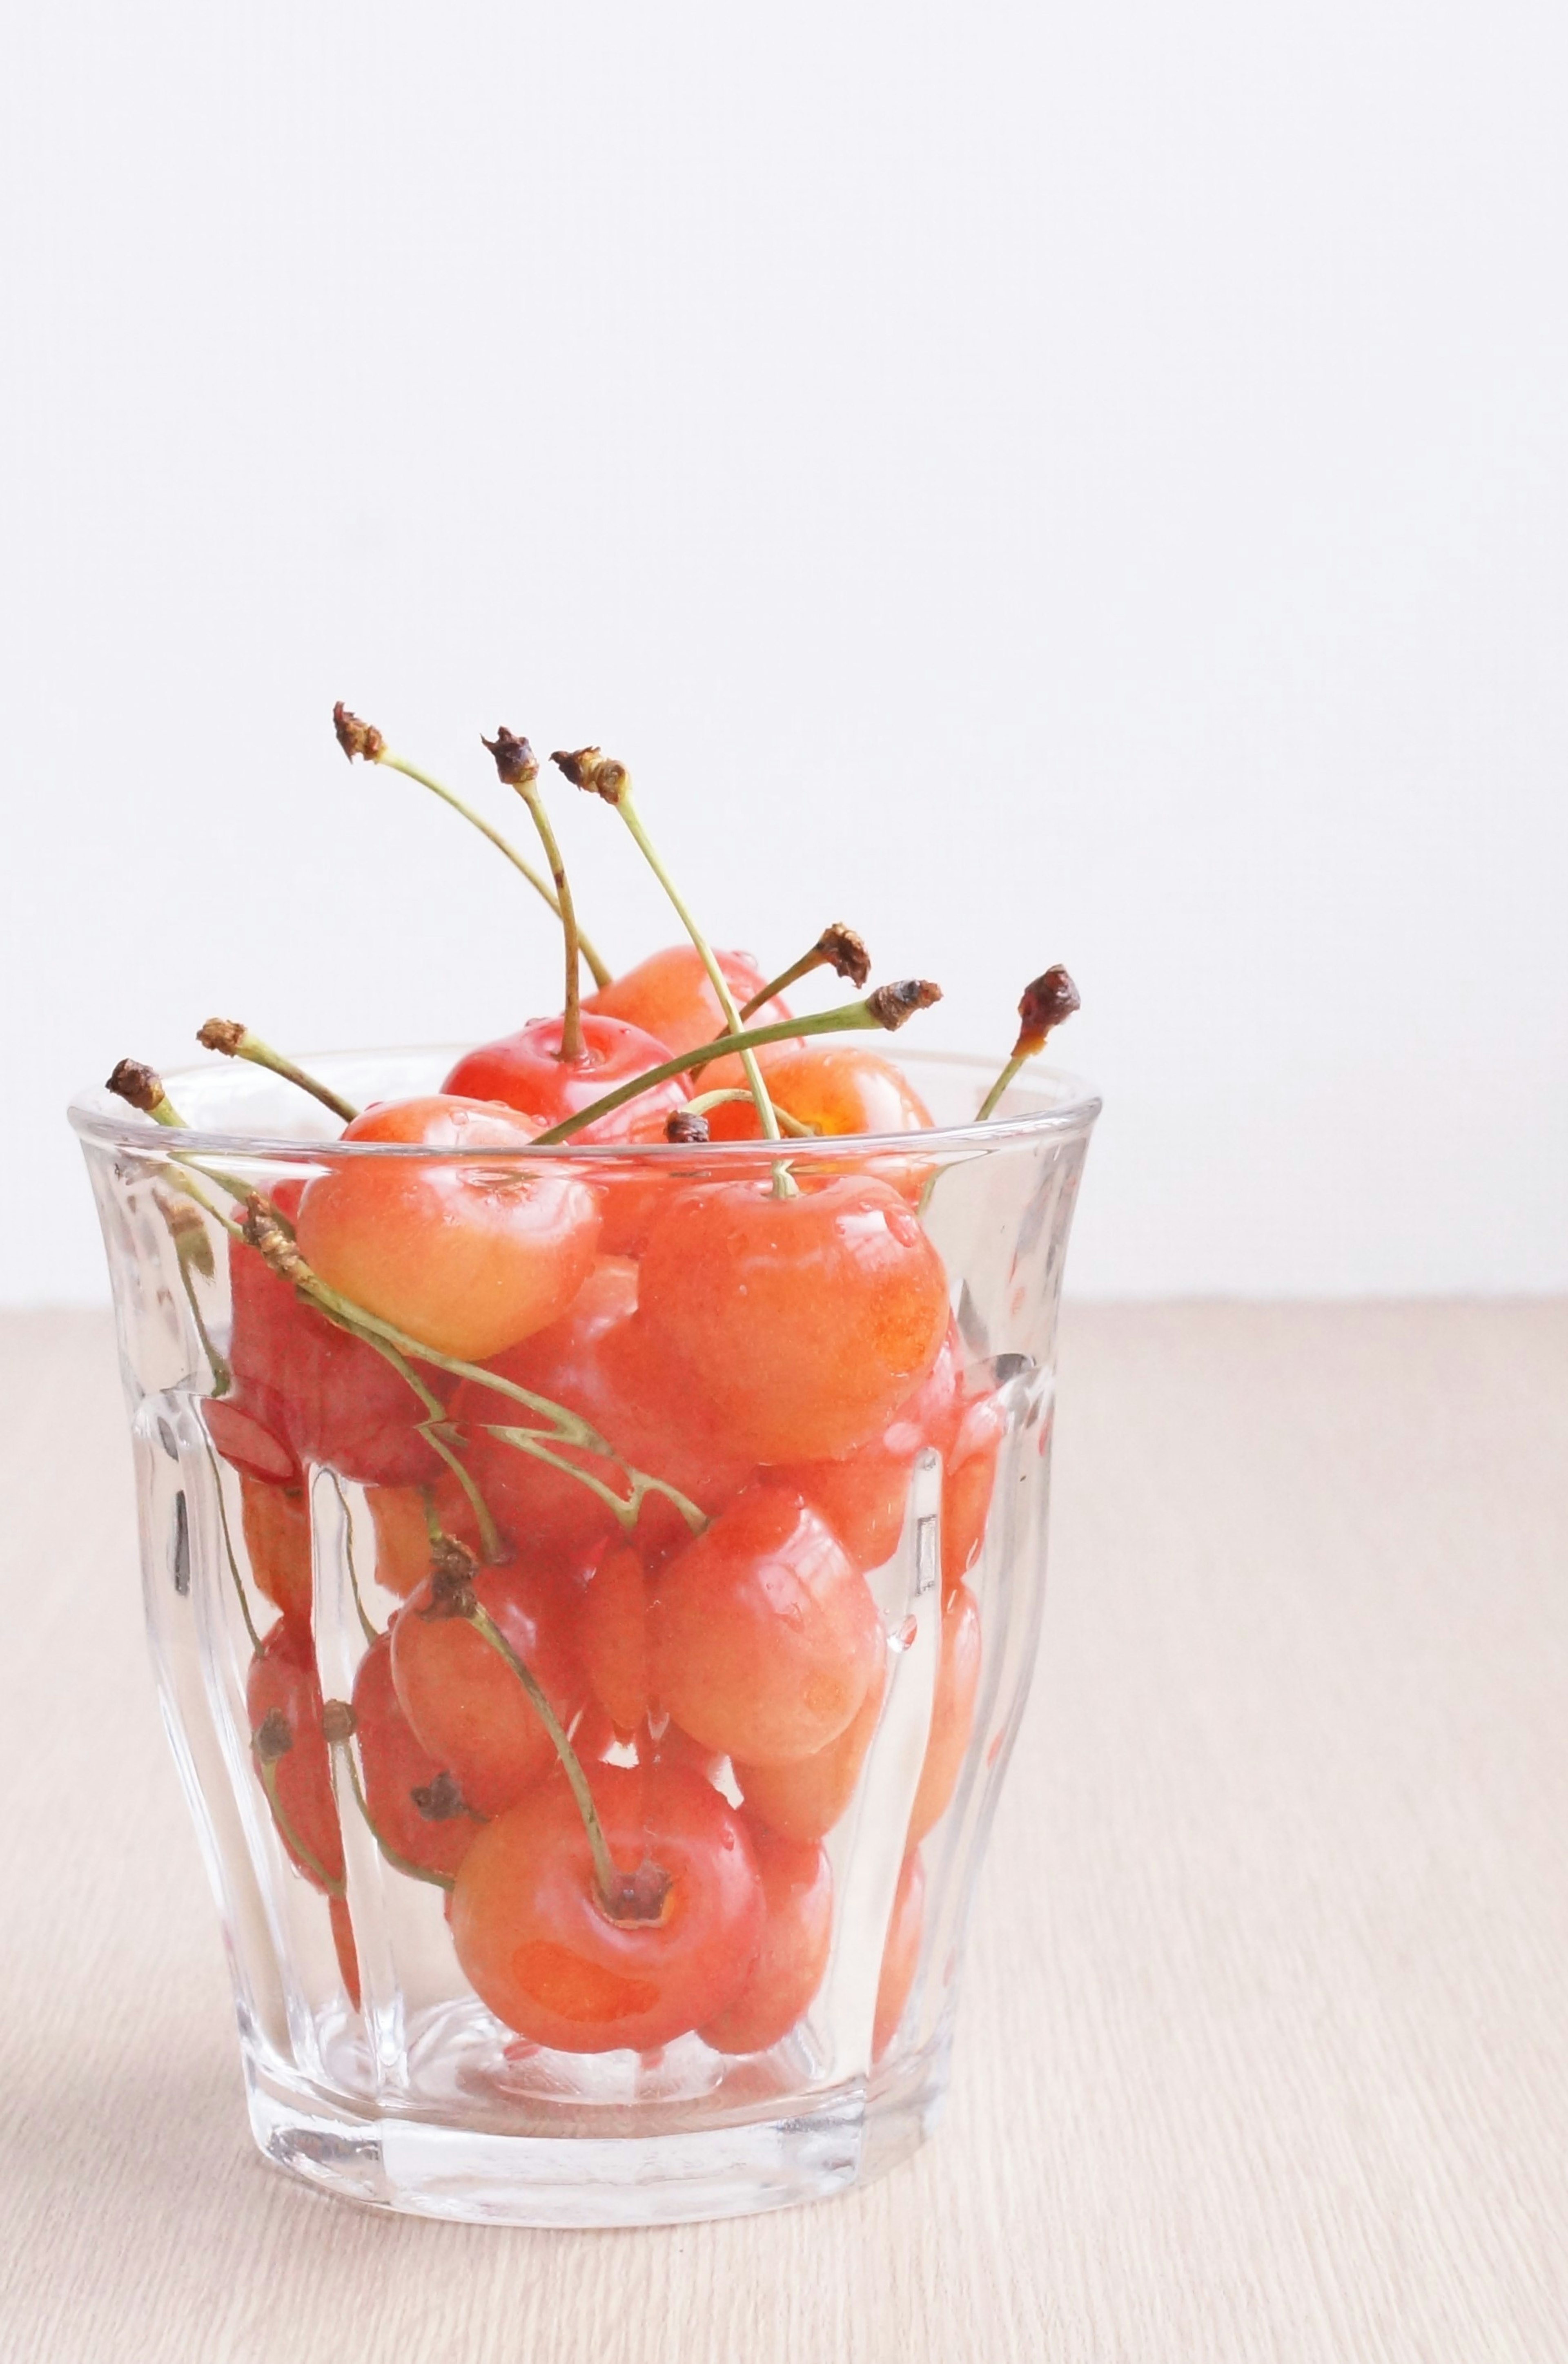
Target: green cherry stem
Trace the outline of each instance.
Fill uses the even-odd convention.
[[[195,1037],[202,1046],[247,1062],[272,1072],[308,1094],[347,1123],[360,1114],[356,1107],[238,1021],[214,1018],[205,1022]]]
[[[352,1516],[343,1486],[336,1471],[328,1471],[343,1518],[344,1556],[357,1616],[366,1642],[371,1645],[380,1638],[380,1631],[369,1615],[363,1600],[354,1553]]]
[[[749,1090],[739,1087],[715,1089],[695,1097],[684,1104],[683,1113],[689,1117],[704,1115],[712,1108],[727,1103],[751,1102],[753,1097]],[[775,1103],[775,1113],[783,1132],[794,1137],[817,1137],[817,1129],[802,1120],[796,1118]]]
[[[562,910],[550,886],[506,839],[465,801],[428,773],[390,750],[376,727],[360,721],[339,702],[334,710],[334,722],[339,742],[351,762],[355,756],[393,768],[439,797],[488,840],[526,880],[559,920]],[[580,949],[599,987],[611,982],[611,972],[586,937],[579,933]]]
[[[211,1470],[226,1559],[237,1596],[240,1611],[254,1654],[260,1655],[262,1645],[236,1555],[228,1522],[219,1466],[212,1445],[204,1434],[204,1445]]]
[[[565,989],[560,1060],[565,1064],[578,1063],[582,1056],[579,951],[581,939],[565,865],[538,785],[539,764],[528,741],[499,725],[495,741],[481,740],[494,759],[500,780],[516,790],[527,806],[550,866],[564,942]]]
[[[1065,967],[1055,965],[1028,985],[1018,1005],[1020,1025],[1012,1053],[980,1105],[975,1121],[988,1121],[1027,1060],[1040,1054],[1051,1031],[1081,1007],[1079,993]]]
[[[695,1047],[646,1071],[535,1137],[537,1146],[563,1143],[578,1131],[670,1077],[713,1064],[717,1053],[744,1052],[779,1042],[836,1032],[897,1029],[912,1015],[940,998],[940,987],[927,980],[904,980],[880,987],[864,998],[829,1010],[782,1020]]]
[[[630,775],[620,763],[604,759],[596,749],[584,749],[573,753],[557,753],[551,759],[573,784],[595,792],[617,811],[667,897],[698,953],[726,1020],[727,1038],[743,1036],[742,1025],[729,986],[708,942],[686,905],[644,826],[633,797]],[[776,1141],[782,1137],[769,1092],[752,1051],[740,1049],[743,1068],[755,1102],[760,1126],[766,1139]],[[783,1164],[774,1168],[774,1189],[780,1197],[793,1194],[795,1188]]]

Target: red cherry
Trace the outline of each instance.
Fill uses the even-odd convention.
[[[629,1022],[659,1040],[669,1056],[695,1048],[725,1029],[727,1020],[697,952],[690,943],[669,946],[651,955],[587,999],[584,1010],[601,1012]],[[749,953],[719,951],[715,955],[738,1008],[761,989],[766,980]],[[785,1004],[777,998],[762,1007],[746,1023],[754,1026],[777,1022],[790,1014]]]
[[[924,1868],[917,1850],[907,1854],[901,1871],[885,1944],[874,2012],[872,2055],[873,2062],[880,2061],[893,2043],[904,2016],[918,1962],[924,1919],[925,1886]]]
[[[911,1815],[906,1845],[914,1848],[940,1819],[951,1798],[971,1735],[981,1661],[981,1634],[978,1606],[972,1591],[961,1585],[950,1597],[942,1613],[940,1660],[925,1760]]]
[[[455,1874],[481,1825],[462,1799],[460,1786],[419,1744],[398,1702],[394,1683],[390,1638],[384,1634],[367,1650],[356,1676],[352,1698],[367,1805],[374,1830],[397,1855],[425,1869],[445,1875]]]
[[[463,1163],[398,1158],[346,1160],[307,1185],[295,1225],[301,1253],[325,1284],[402,1331],[454,1357],[483,1361],[556,1319],[571,1302],[591,1267],[598,1229],[597,1206],[587,1186],[572,1176],[505,1159],[485,1164],[485,1151],[517,1149],[532,1137],[521,1122],[500,1109],[475,1101],[436,1096],[372,1108],[346,1128],[342,1141],[414,1143],[473,1152]]]
[[[549,1779],[476,1838],[457,1877],[450,1920],[458,1959],[473,1990],[498,2018],[535,2043],[577,2053],[656,2048],[723,2013],[740,1992],[757,1954],[765,1915],[762,1883],[743,1824],[717,1791],[689,1771],[662,1765],[648,1768],[590,1767],[588,1779],[613,1862],[640,1891],[642,1917],[611,1920],[598,1894],[588,1842],[577,1807],[563,1779]]]
[[[718,2052],[734,2055],[762,2052],[776,2044],[795,2025],[817,1993],[828,1961],[832,1924],[832,1875],[828,1857],[819,1845],[798,1845],[765,1828],[752,1827],[750,1834],[763,1896],[764,1918],[759,1950],[742,1989],[727,2008],[698,2029],[704,2040]]]
[[[639,1318],[718,1418],[737,1455],[769,1464],[838,1457],[876,1435],[932,1367],[948,1327],[947,1283],[941,1261],[908,1204],[890,1186],[870,1176],[845,1176],[781,1199],[763,1178],[694,1184],[675,1194],[653,1226],[640,1268]]]
[[[495,1373],[582,1415],[634,1466],[667,1480],[709,1512],[744,1484],[749,1469],[733,1466],[713,1422],[704,1421],[699,1407],[671,1389],[656,1352],[633,1321],[638,1284],[637,1266],[622,1259],[601,1258],[562,1319],[492,1361]],[[543,1418],[476,1381],[466,1381],[451,1398],[451,1418],[464,1428],[467,1466],[500,1524],[540,1559],[582,1556],[619,1529],[615,1513],[588,1486],[485,1432],[486,1425],[534,1427],[550,1442]],[[646,1497],[636,1534],[645,1554],[687,1533],[680,1513],[662,1497]],[[619,1464],[579,1446],[551,1444],[552,1452],[628,1500],[630,1484]]]
[[[822,1839],[838,1824],[851,1801],[878,1721],[886,1684],[885,1656],[879,1655],[866,1695],[842,1734],[811,1756],[784,1763],[760,1765],[736,1760],[733,1769],[750,1818],[800,1844]]]
[[[434,1478],[444,1466],[416,1425],[426,1416],[418,1398],[384,1357],[308,1306],[253,1248],[231,1241],[229,1261],[233,1317],[229,1358],[236,1383],[233,1395],[205,1405],[208,1428],[219,1451],[252,1474],[284,1484],[299,1483],[301,1461],[315,1461],[362,1484],[417,1484]],[[284,1179],[269,1195],[286,1218],[296,1216],[306,1186],[299,1179]],[[425,1371],[428,1384],[440,1376]]]
[[[866,1570],[881,1567],[893,1553],[903,1529],[913,1461],[926,1445],[946,1452],[958,1427],[961,1347],[951,1324],[933,1367],[881,1434],[838,1460],[797,1463],[782,1472],[824,1515],[857,1564]]]
[[[639,1553],[624,1544],[613,1544],[604,1552],[589,1574],[581,1601],[578,1624],[578,1651],[595,1697],[619,1734],[629,1734],[641,1724],[648,1712],[647,1583]]]
[[[468,1802],[487,1817],[505,1811],[557,1760],[551,1737],[514,1671],[466,1618],[429,1613],[433,1595],[428,1580],[410,1596],[391,1624],[392,1666],[398,1701],[417,1739],[438,1765],[450,1768]],[[473,1581],[476,1597],[542,1688],[561,1723],[568,1726],[583,1701],[583,1678],[565,1641],[567,1608],[559,1587],[537,1572],[509,1567],[481,1570]]]
[[[942,1516],[942,1579],[945,1591],[956,1586],[978,1558],[991,1507],[1000,1447],[1006,1431],[1007,1416],[998,1390],[988,1390],[967,1399],[944,1466]]]
[[[322,1725],[322,1701],[309,1634],[285,1619],[272,1626],[251,1661],[247,1681],[247,1704],[252,1736],[252,1757],[260,1777],[264,1767],[276,1797],[273,1818],[286,1852],[310,1884],[324,1890],[341,1886],[344,1875],[343,1849]]]
[[[541,1132],[664,1061],[669,1054],[662,1040],[617,1017],[584,1013],[581,1019],[582,1052],[571,1061],[561,1058],[563,1020],[560,1016],[533,1020],[517,1032],[465,1054],[451,1070],[441,1089],[482,1101],[503,1102],[528,1114]],[[657,1114],[662,1138],[662,1118],[689,1097],[687,1084],[679,1077],[667,1079],[573,1136],[584,1143],[625,1141],[639,1120],[647,1123]]]
[[[706,1530],[671,1556],[658,1574],[648,1622],[651,1683],[655,1701],[699,1744],[755,1764],[785,1761],[813,1755],[845,1730],[862,1704],[884,1645],[882,1627],[869,1589],[828,1527],[792,1488],[759,1481],[730,1502]]]
[[[898,1066],[851,1040],[839,1038],[781,1043],[761,1047],[756,1054],[774,1105],[825,1135],[879,1135],[929,1129],[933,1121],[928,1108]],[[713,1139],[750,1139],[761,1135],[754,1105],[738,1101],[721,1104],[707,1113]],[[740,1059],[732,1055],[702,1071],[700,1090],[743,1087],[746,1079]]]
[[[313,1585],[310,1519],[303,1489],[266,1484],[242,1470],[240,1476],[243,1533],[251,1575],[259,1589],[291,1622],[307,1627],[311,1619]]]

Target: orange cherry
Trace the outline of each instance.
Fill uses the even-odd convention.
[[[880,1135],[929,1129],[933,1121],[928,1108],[898,1066],[851,1039],[828,1037],[763,1045],[756,1054],[774,1105],[823,1135]],[[720,1104],[707,1112],[710,1134],[713,1139],[751,1139],[761,1134],[754,1106],[738,1101]],[[745,1086],[741,1062],[732,1055],[704,1070],[693,1088],[700,1092]]]
[[[733,1769],[749,1815],[785,1837],[803,1844],[823,1839],[840,1821],[851,1800],[877,1723],[886,1686],[885,1656],[879,1654],[864,1699],[844,1733],[811,1756],[785,1762],[762,1765],[735,1760]]]
[[[733,2056],[770,2049],[795,2027],[817,1994],[826,1968],[831,1937],[833,1885],[829,1862],[820,1845],[795,1843],[769,1829],[752,1826],[749,1832],[762,1890],[764,1914],[760,1946],[743,1986],[727,2008],[698,2029],[703,2038],[713,2049]]]
[[[872,2053],[873,2062],[880,2061],[891,2046],[905,2014],[918,1962],[924,1919],[925,1873],[917,1849],[906,1855],[900,1875],[885,1944],[874,2013]]]
[[[961,1585],[950,1597],[942,1611],[940,1660],[926,1754],[911,1814],[906,1846],[917,1846],[944,1813],[952,1796],[971,1735],[981,1661],[981,1634],[978,1606],[972,1591]]]
[[[438,1613],[428,1580],[410,1596],[390,1627],[393,1676],[400,1706],[417,1740],[438,1765],[450,1769],[467,1801],[481,1813],[493,1816],[512,1803],[557,1761],[552,1738],[515,1672],[466,1617]],[[516,1653],[537,1678],[562,1726],[568,1726],[583,1701],[583,1678],[567,1639],[568,1605],[558,1584],[536,1571],[509,1567],[481,1569],[473,1581],[475,1595]]]
[[[243,1534],[251,1574],[259,1589],[291,1622],[308,1628],[311,1617],[313,1584],[310,1522],[304,1489],[266,1483],[243,1469],[240,1473]]]
[[[361,1661],[354,1683],[352,1701],[370,1819],[378,1836],[406,1861],[438,1874],[455,1874],[480,1826],[450,1773],[420,1744],[402,1711],[395,1689],[390,1637],[384,1634],[372,1644]]]
[[[670,1056],[695,1048],[724,1030],[727,1020],[697,951],[688,942],[662,948],[621,975],[584,1002],[584,1009],[621,1019],[656,1037]],[[720,951],[715,956],[739,1008],[759,991],[767,980],[748,953]],[[762,1007],[747,1023],[760,1025],[777,1022],[790,1014],[784,1001],[776,999]]]
[[[411,1143],[474,1153],[462,1161],[395,1157],[347,1159],[308,1184],[295,1225],[301,1254],[329,1288],[424,1344],[453,1357],[483,1361],[555,1320],[572,1301],[592,1266],[600,1218],[588,1185],[541,1165],[529,1168],[509,1156],[485,1163],[485,1152],[526,1147],[531,1133],[518,1119],[499,1107],[450,1097],[433,1097],[372,1108],[347,1127],[342,1141]]]

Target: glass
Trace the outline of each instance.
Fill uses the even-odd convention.
[[[504,1541],[542,1586],[538,1667],[590,1784],[651,1782],[654,1758],[743,1868],[748,1932],[783,1930],[773,2010],[751,1968],[719,2013],[641,2049],[544,2044],[487,2008],[462,1970],[454,1936],[478,1874],[452,1870],[482,1839],[494,1857],[504,1801],[486,1823],[407,1726],[422,1659],[454,1630],[434,1612],[429,1567],[471,1511],[411,1425],[425,1415],[369,1347],[312,1366],[312,1405],[270,1400],[251,1352],[259,1256],[222,1228],[249,1191],[284,1194],[361,1159],[442,1161],[407,1145],[334,1145],[324,1112],[258,1068],[226,1063],[168,1078],[188,1131],[161,1130],[101,1093],[74,1103],[109,1256],[136,1463],[147,1618],[162,1709],[228,1938],[252,2129],[264,2156],[320,2189],[384,2209],[520,2225],[637,2225],[744,2213],[825,2195],[884,2169],[924,2139],[945,2090],[967,1908],[1035,1659],[1042,1602],[1057,1307],[1071,1215],[1097,1101],[1070,1077],[1030,1067],[984,1128],[972,1121],[992,1072],[976,1060],[893,1053],[937,1127],[873,1143],[789,1142],[791,1169],[804,1188],[851,1173],[891,1184],[941,1256],[951,1311],[940,1409],[895,1417],[881,1447],[790,1477],[836,1537],[848,1534],[875,1608],[873,1651],[851,1722],[829,1744],[753,1766],[694,1741],[655,1699],[635,1734],[616,1688],[616,1636],[634,1630],[632,1684],[644,1678],[645,1608],[687,1539],[674,1509],[648,1577],[631,1578],[633,1629],[585,1625],[617,1529],[591,1489],[551,1478],[603,1532],[568,1548],[524,1506]],[[754,1143],[485,1152],[486,1178],[562,1172],[590,1182],[626,1247],[695,1178],[768,1176]],[[314,1071],[357,1102],[434,1090],[455,1054],[421,1050],[317,1057]],[[522,1678],[469,1633],[458,1705],[484,1715],[523,1710]],[[638,1915],[667,1923],[708,1890],[669,1885],[667,1844],[644,1840],[657,1890],[625,1906],[635,1968]],[[556,1992],[551,1938],[506,1956],[570,2013],[586,1976],[574,1955]],[[519,1795],[565,1801],[571,1845],[588,1861],[565,1779],[547,1748]],[[555,1843],[524,1832],[485,1892],[506,1899]],[[477,1437],[469,1399],[447,1444],[463,1460]],[[377,1638],[401,1617],[407,1665]],[[514,1403],[501,1416],[550,1435]],[[462,1553],[450,1562],[462,1614]]]

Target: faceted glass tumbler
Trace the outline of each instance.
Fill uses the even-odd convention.
[[[824,2196],[890,2167],[922,2141],[944,2096],[969,1902],[1035,1661],[1042,1607],[1057,1311],[1069,1227],[1097,1100],[1069,1076],[1028,1067],[984,1126],[974,1116],[994,1066],[893,1050],[936,1128],[878,1141],[789,1140],[790,1171],[805,1193],[849,1173],[891,1184],[938,1252],[947,1277],[953,1394],[940,1421],[895,1420],[876,1447],[882,1496],[867,1519],[862,1461],[753,1481],[795,1484],[832,1531],[850,1533],[875,1610],[878,1663],[851,1727],[810,1761],[752,1767],[692,1742],[651,1694],[638,1730],[618,1720],[579,1630],[595,1552],[558,1548],[523,1507],[494,1547],[546,1603],[562,1729],[588,1781],[678,1759],[740,1857],[811,1881],[820,1928],[796,2017],[756,2051],[692,2025],[651,2049],[544,2045],[487,2008],[459,1960],[463,1849],[491,1841],[484,1818],[404,1720],[394,1621],[431,1613],[428,1571],[472,1436],[473,1399],[451,1408],[438,1460],[418,1424],[428,1414],[382,1362],[325,1353],[312,1364],[309,1418],[258,1378],[250,1333],[257,1250],[235,1237],[251,1193],[283,1207],[350,1159],[462,1161],[462,1154],[333,1142],[325,1111],[258,1068],[227,1062],[167,1079],[186,1130],[162,1129],[101,1093],[73,1104],[106,1238],[134,1448],[147,1622],[162,1711],[227,1936],[252,2131],[264,2157],[319,2190],[373,2206],[453,2219],[538,2225],[644,2225],[740,2214]],[[695,1181],[770,1176],[754,1142],[486,1151],[485,1188],[569,1171],[621,1210],[611,1243],[624,1254]],[[450,1048],[320,1055],[312,1069],[356,1104],[435,1090],[456,1054]],[[431,1365],[440,1420],[462,1375]],[[548,1422],[513,1404],[503,1416],[550,1441]],[[551,1754],[536,1781],[568,1790]]]

